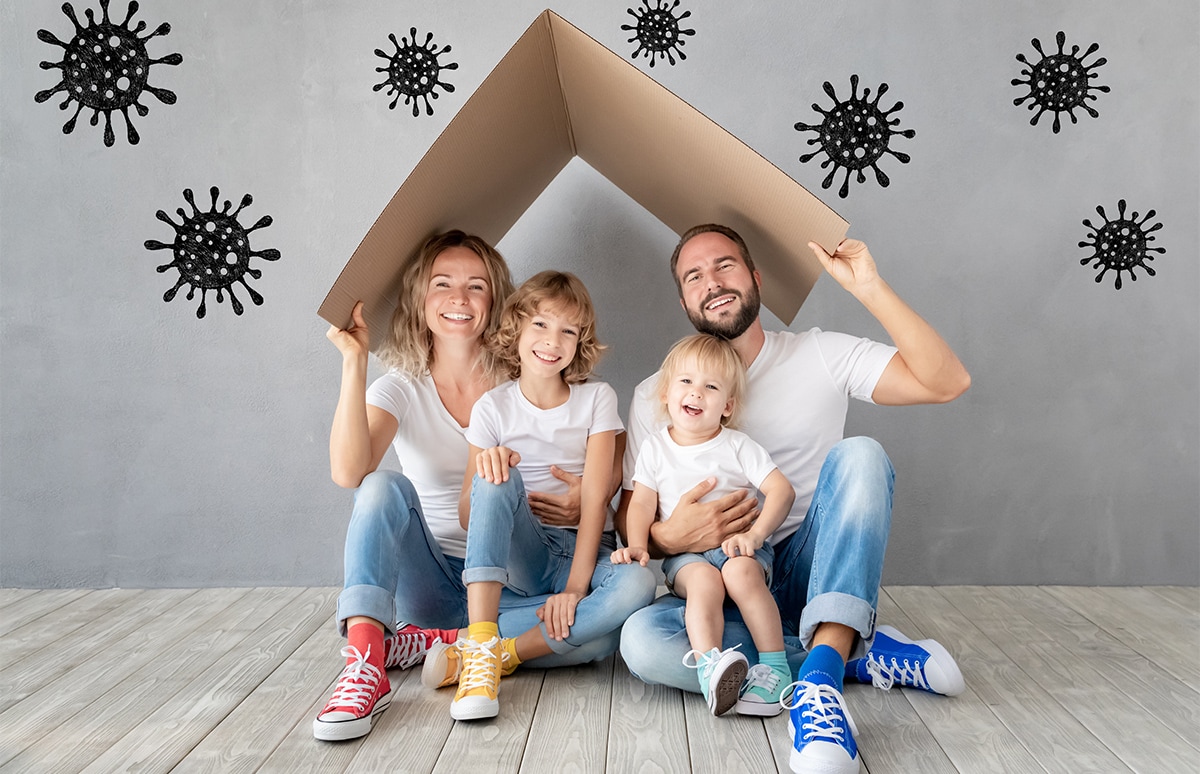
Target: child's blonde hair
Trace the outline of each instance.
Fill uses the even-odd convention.
[[[493,339],[494,352],[500,367],[512,380],[519,377],[521,368],[518,344],[524,324],[542,309],[552,309],[557,313],[574,319],[579,328],[577,349],[574,359],[561,373],[566,384],[584,383],[591,375],[605,347],[596,338],[596,315],[590,296],[581,280],[571,273],[544,270],[524,282],[508,299],[501,314],[500,325]]]
[[[666,397],[669,385],[688,360],[693,358],[701,369],[709,370],[721,376],[726,382],[733,409],[729,416],[721,418],[721,425],[734,428],[739,414],[743,397],[747,390],[746,369],[734,347],[726,340],[707,334],[694,334],[678,341],[671,349],[664,360],[660,369],[657,384],[660,412],[666,414]]]

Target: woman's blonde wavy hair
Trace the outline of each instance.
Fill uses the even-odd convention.
[[[481,362],[488,373],[497,378],[503,373],[489,344],[499,325],[505,302],[514,289],[511,274],[506,261],[497,250],[481,238],[456,229],[430,237],[421,247],[416,258],[402,272],[400,296],[387,333],[376,354],[385,365],[416,378],[428,372],[433,358],[433,337],[424,314],[424,307],[434,263],[439,254],[450,247],[464,247],[479,256],[485,267],[492,298],[481,346]]]
[[[723,377],[726,383],[733,408],[730,416],[721,418],[721,424],[731,428],[736,428],[742,402],[747,390],[746,368],[736,350],[729,341],[707,334],[693,334],[680,340],[672,347],[661,366],[656,384],[660,415],[667,417],[666,398],[669,386],[688,360],[693,358],[701,369],[711,371]]]
[[[562,373],[566,384],[584,383],[592,374],[602,353],[607,347],[599,342],[596,335],[596,316],[592,302],[584,284],[573,274],[555,271],[543,271],[530,278],[512,294],[501,313],[499,329],[490,341],[501,370],[511,379],[519,378],[521,368],[518,344],[524,325],[540,310],[551,310],[575,320],[580,329],[575,357]]]

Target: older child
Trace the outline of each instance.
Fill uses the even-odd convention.
[[[612,562],[647,564],[650,527],[656,516],[666,521],[684,493],[706,478],[716,477],[717,485],[707,497],[714,498],[738,489],[758,489],[764,497],[760,515],[749,530],[726,539],[718,549],[668,557],[662,564],[669,588],[686,601],[685,622],[692,651],[685,655],[684,665],[697,668],[701,690],[714,716],[736,707],[740,714],[771,716],[781,712],[780,695],[792,678],[786,659],[780,615],[769,588],[774,553],[766,539],[779,527],[794,501],[794,489],[763,448],[744,434],[730,428],[746,386],[744,366],[730,343],[704,333],[683,338],[669,351],[660,371],[657,393],[671,424],[645,441],[638,455],[628,516],[628,547],[613,552]],[[722,610],[726,594],[737,604],[760,655],[760,662],[748,671],[746,657],[733,649],[721,650],[724,622]]]
[[[551,271],[537,274],[522,285],[506,303],[495,342],[496,352],[514,380],[483,394],[473,409],[467,435],[471,451],[459,505],[460,519],[468,531],[465,567],[469,623],[465,639],[429,652],[423,671],[423,683],[437,685],[459,681],[450,716],[460,720],[497,716],[499,678],[525,660],[569,649],[618,629],[628,615],[651,601],[654,585],[652,573],[644,567],[613,567],[607,556],[616,545],[607,506],[619,484],[614,469],[615,436],[623,431],[614,390],[606,383],[588,381],[603,348],[596,339],[594,309],[585,287],[575,275]],[[581,514],[577,529],[548,526],[531,515],[525,489],[553,492],[563,485],[551,474],[552,465],[582,477]],[[496,619],[504,588],[523,596],[552,593],[541,611],[542,624],[514,638],[500,639]],[[588,597],[599,573],[625,573],[632,568],[645,575],[644,596],[619,609]]]

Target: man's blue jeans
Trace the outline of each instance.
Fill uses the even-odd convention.
[[[398,620],[427,628],[465,627],[468,621],[463,559],[445,555],[427,527],[415,489],[405,476],[393,471],[376,471],[366,477],[354,494],[354,506],[346,537],[344,589],[338,599],[337,622],[344,637],[348,617],[366,616],[383,623],[391,635]],[[609,623],[602,636],[577,640],[575,627],[565,643],[556,643],[562,651],[528,662],[533,667],[549,667],[583,663],[607,657],[617,649],[621,624],[630,613],[646,605],[653,598],[654,580],[651,572],[615,572],[606,555],[604,564],[598,561],[589,600],[607,614],[599,624]],[[515,636],[541,624],[535,613],[549,594],[524,596],[506,588],[502,594],[499,625],[503,636]]]
[[[894,469],[882,447],[871,438],[845,438],[830,451],[822,467],[807,516],[797,531],[775,545],[774,579],[770,588],[780,610],[791,671],[795,674],[818,625],[827,622],[845,624],[861,635],[852,658],[865,654],[874,636],[878,592],[891,518]],[[632,673],[647,683],[667,685],[694,692],[698,689],[694,671],[682,665],[684,654],[690,649],[684,621],[685,600],[667,594],[629,618],[621,634],[621,655]],[[738,646],[752,664],[757,662],[757,651],[736,607],[727,602],[722,648]]]

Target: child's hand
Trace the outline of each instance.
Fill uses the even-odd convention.
[[[744,532],[726,539],[722,544],[722,548],[727,557],[731,558],[739,556],[753,556],[756,551],[762,546],[763,540],[757,536],[749,532]]]
[[[545,623],[547,635],[553,639],[560,641],[564,640],[570,634],[570,627],[575,623],[575,608],[584,595],[568,591],[550,596],[542,608],[537,611],[538,617]]]
[[[637,562],[642,566],[647,566],[649,558],[649,554],[647,549],[643,547],[628,547],[615,550],[612,554],[611,561],[615,564],[623,564]]]
[[[509,477],[508,471],[519,464],[521,457],[519,453],[506,447],[496,446],[481,451],[476,458],[477,474],[486,481],[496,484],[506,482]]]

